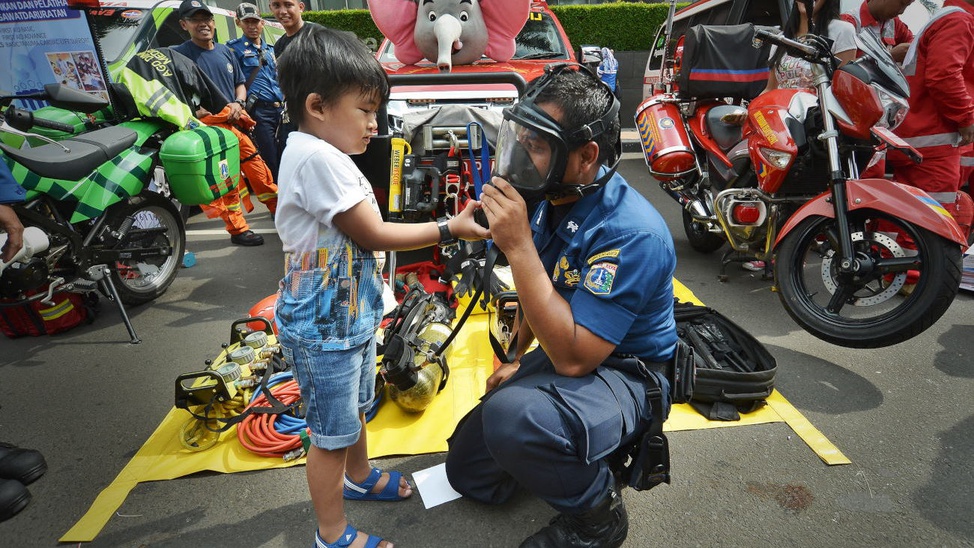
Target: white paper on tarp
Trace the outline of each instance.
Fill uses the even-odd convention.
[[[445,462],[433,467],[415,472],[412,475],[422,500],[426,509],[454,500],[463,496],[454,490],[448,481],[445,470]]]

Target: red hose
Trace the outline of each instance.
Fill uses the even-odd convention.
[[[290,451],[301,448],[302,444],[300,436],[296,434],[283,434],[276,431],[273,425],[279,415],[272,414],[252,413],[246,417],[237,427],[237,437],[242,446],[252,453],[262,456],[271,457],[282,457]],[[289,405],[297,401],[300,397],[300,391],[295,380],[291,380],[273,387],[270,391],[282,404]],[[261,394],[247,407],[270,407],[265,394]]]

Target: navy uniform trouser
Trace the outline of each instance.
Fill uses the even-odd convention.
[[[254,143],[260,155],[270,170],[275,183],[278,183],[279,161],[280,156],[276,134],[282,118],[283,106],[274,107],[272,103],[257,101],[249,113],[256,123],[252,133]]]
[[[635,438],[652,416],[645,393],[645,378],[603,366],[585,377],[570,377],[556,374],[548,356],[540,348],[524,356],[516,374],[489,394],[461,421],[451,438],[446,463],[447,476],[454,489],[465,496],[484,503],[497,504],[508,500],[519,484],[561,512],[576,513],[592,508],[606,496],[614,476],[604,458],[623,442]],[[665,395],[669,393],[667,381],[660,376]],[[669,412],[669,399],[664,402],[664,418]]]

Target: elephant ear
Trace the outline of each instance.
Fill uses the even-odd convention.
[[[418,49],[415,44],[414,33],[418,10],[418,3],[414,0],[369,0],[368,4],[371,16],[380,32],[394,44],[396,58],[401,62],[407,64],[414,64],[420,61],[425,57]]]
[[[484,55],[501,63],[510,60],[516,50],[515,38],[526,22],[530,11],[530,0],[482,0],[480,4],[488,34],[488,44]]]

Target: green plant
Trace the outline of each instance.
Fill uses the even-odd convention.
[[[669,3],[616,2],[608,4],[550,6],[562,24],[574,47],[584,44],[598,45],[618,51],[649,50],[659,27],[665,22]],[[305,11],[303,19],[334,28],[351,31],[375,50],[383,38],[367,10]],[[689,3],[679,3],[677,7],[683,7]]]

